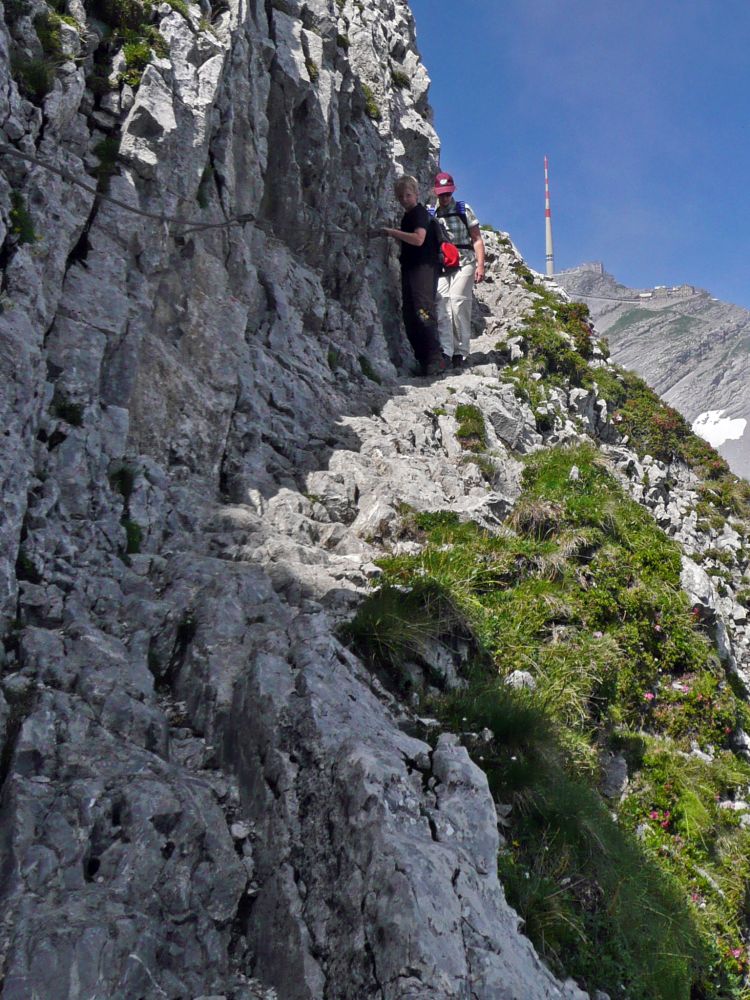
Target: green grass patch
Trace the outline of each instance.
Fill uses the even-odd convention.
[[[379,375],[366,355],[359,355],[358,361],[359,359],[360,368],[364,376],[377,384],[382,384],[382,377]]]
[[[39,573],[33,560],[21,546],[16,560],[15,569],[16,576],[19,581],[26,581],[35,584],[40,584],[42,580],[41,574]]]
[[[123,47],[123,54],[125,61],[126,69],[121,75],[121,82],[132,87],[137,87],[140,83],[144,71],[152,57],[152,50],[147,41],[141,39],[126,42]]]
[[[627,329],[633,324],[641,320],[648,319],[652,321],[660,316],[664,311],[664,309],[654,310],[635,307],[626,311],[616,322],[609,327],[606,334],[608,338],[613,337]]]
[[[667,330],[667,335],[673,337],[678,337],[691,332],[695,327],[698,322],[696,318],[682,315],[676,318],[669,323]]]
[[[363,94],[365,101],[365,114],[372,120],[377,122],[382,120],[382,112],[378,105],[371,87],[366,83],[362,82],[361,85]]]
[[[109,27],[110,33],[101,43],[94,56],[95,70],[87,81],[95,92],[105,93],[108,87],[108,78],[113,52],[122,45],[126,67],[119,77],[119,82],[135,88],[139,85],[143,72],[154,54],[163,58],[168,52],[167,42],[152,22],[155,15],[155,7],[152,3],[135,0],[91,0],[90,9],[93,15]],[[170,0],[170,6],[187,18],[189,12],[184,0]]]
[[[137,471],[126,465],[121,465],[109,473],[109,480],[111,488],[123,497],[123,506],[120,521],[125,530],[126,542],[124,556],[140,553],[143,539],[143,528],[131,517],[130,508],[130,502],[135,486]]]
[[[487,434],[483,415],[480,409],[472,404],[458,404],[455,411],[455,418],[458,423],[456,434],[463,448],[469,451],[476,452],[483,450],[487,447]]]
[[[30,213],[28,211],[23,195],[17,191],[12,191],[10,196],[11,206],[9,216],[10,230],[19,244],[28,244],[36,242],[37,238]]]
[[[584,384],[596,384],[600,395],[606,398],[621,433],[627,434],[631,445],[641,457],[646,454],[665,462],[683,461],[704,481],[700,488],[703,499],[714,511],[726,516],[733,514],[746,518],[750,516],[750,484],[732,474],[727,463],[711,445],[693,433],[687,421],[675,410],[666,404],[634,373],[618,369],[614,371],[599,369],[589,372]],[[708,514],[708,506],[703,513]]]
[[[126,519],[122,522],[126,532],[126,550],[127,554],[135,554],[140,552],[142,540],[142,528],[134,520]]]
[[[36,105],[41,105],[44,99],[52,88],[55,76],[54,67],[47,59],[29,58],[16,54],[11,59],[11,71],[14,78],[22,95]]]
[[[60,28],[61,20],[59,15],[51,11],[43,11],[35,16],[33,21],[35,30],[40,42],[45,56],[55,67],[64,61]]]
[[[136,474],[135,470],[127,466],[122,466],[110,474],[109,479],[111,487],[122,496],[127,504],[133,492],[135,482]]]
[[[76,403],[61,396],[56,395],[53,401],[52,408],[53,415],[74,427],[79,427],[83,426],[84,408],[82,404]]]
[[[96,18],[114,30],[138,32],[150,21],[153,14],[153,5],[147,2],[142,3],[137,0],[89,0],[87,7]]]
[[[490,731],[490,741],[466,740],[474,759],[485,770],[496,801],[512,806],[498,868],[509,899],[526,921],[526,932],[557,973],[575,976],[584,988],[605,990],[614,1000],[739,1000],[744,999],[746,896],[750,882],[750,843],[735,811],[721,804],[747,797],[750,766],[732,753],[732,736],[749,714],[728,683],[714,651],[679,586],[680,551],[641,506],[629,499],[590,445],[540,451],[526,461],[520,498],[505,530],[493,534],[450,513],[402,511],[403,535],[420,543],[418,553],[382,558],[382,586],[365,602],[348,636],[361,656],[395,675],[430,642],[449,643],[451,629],[474,636],[477,650],[465,689],[431,697],[427,707],[458,733]],[[603,801],[598,791],[601,753],[623,752],[631,774],[628,793],[619,805]],[[511,690],[504,680],[514,670],[525,670],[534,679],[534,690]],[[692,754],[696,745],[708,760]]]
[[[117,171],[117,159],[120,147],[120,138],[113,136],[109,136],[97,143],[93,151],[100,161],[94,171],[95,175],[99,181],[102,189],[106,189],[109,182],[109,178]]]
[[[591,374],[586,360],[592,356],[594,343],[589,323],[588,308],[582,303],[565,303],[547,289],[539,285],[534,287],[534,303],[519,332],[524,337],[525,355],[513,369],[506,372],[503,378],[514,385],[514,391],[519,398],[528,402],[534,411],[546,398],[546,386],[565,387],[584,385]],[[539,431],[551,429],[549,414],[539,414],[537,421]]]
[[[460,625],[460,615],[449,594],[432,581],[416,581],[413,586],[406,588],[388,585],[382,587],[364,601],[355,617],[343,630],[343,637],[370,666],[384,668],[400,690],[407,691],[411,686],[411,675],[406,667],[411,663],[429,667],[429,648],[442,642],[447,644]]]
[[[750,485],[732,474],[726,461],[706,442],[692,432],[688,423],[677,411],[670,407],[636,374],[615,367],[591,369],[588,365],[594,346],[587,307],[581,303],[563,303],[546,288],[534,286],[535,302],[520,331],[525,340],[525,355],[518,364],[504,373],[503,380],[513,385],[516,395],[528,403],[537,415],[538,430],[549,429],[549,415],[537,413],[538,407],[547,399],[547,387],[569,388],[573,386],[595,389],[605,399],[619,432],[628,437],[629,444],[642,457],[647,454],[663,462],[681,461],[688,465],[704,483],[700,488],[702,498],[716,515],[750,517]],[[650,316],[650,310],[640,310]]]

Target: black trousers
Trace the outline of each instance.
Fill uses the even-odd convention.
[[[441,351],[437,324],[436,299],[439,270],[437,266],[427,263],[415,265],[406,269],[402,269],[402,310],[406,334],[418,362],[425,365],[440,355]]]

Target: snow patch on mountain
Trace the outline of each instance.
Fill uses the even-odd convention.
[[[719,410],[710,410],[700,414],[692,425],[692,431],[707,441],[714,447],[718,447],[729,440],[738,440],[743,437],[747,424],[747,420],[742,418],[733,419],[722,415],[727,411],[723,409]]]

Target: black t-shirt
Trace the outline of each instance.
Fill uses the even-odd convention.
[[[400,258],[402,268],[406,270],[417,265],[428,263],[437,267],[439,262],[439,244],[431,216],[423,204],[418,203],[415,207],[404,214],[400,224],[401,231],[413,233],[420,228],[425,229],[427,233],[424,243],[420,246],[414,246],[402,241]]]

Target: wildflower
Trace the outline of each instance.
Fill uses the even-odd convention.
[[[649,818],[653,820],[655,820],[659,819],[660,814],[657,810],[652,810],[649,814]]]
[[[653,701],[655,697],[654,693],[652,692],[646,692],[644,695],[644,699],[649,702]]]
[[[738,959],[742,956],[742,949],[738,948],[735,948],[731,950],[731,954],[733,958]]]
[[[603,632],[598,630],[593,632],[593,637],[597,639],[599,639],[603,637]]]

